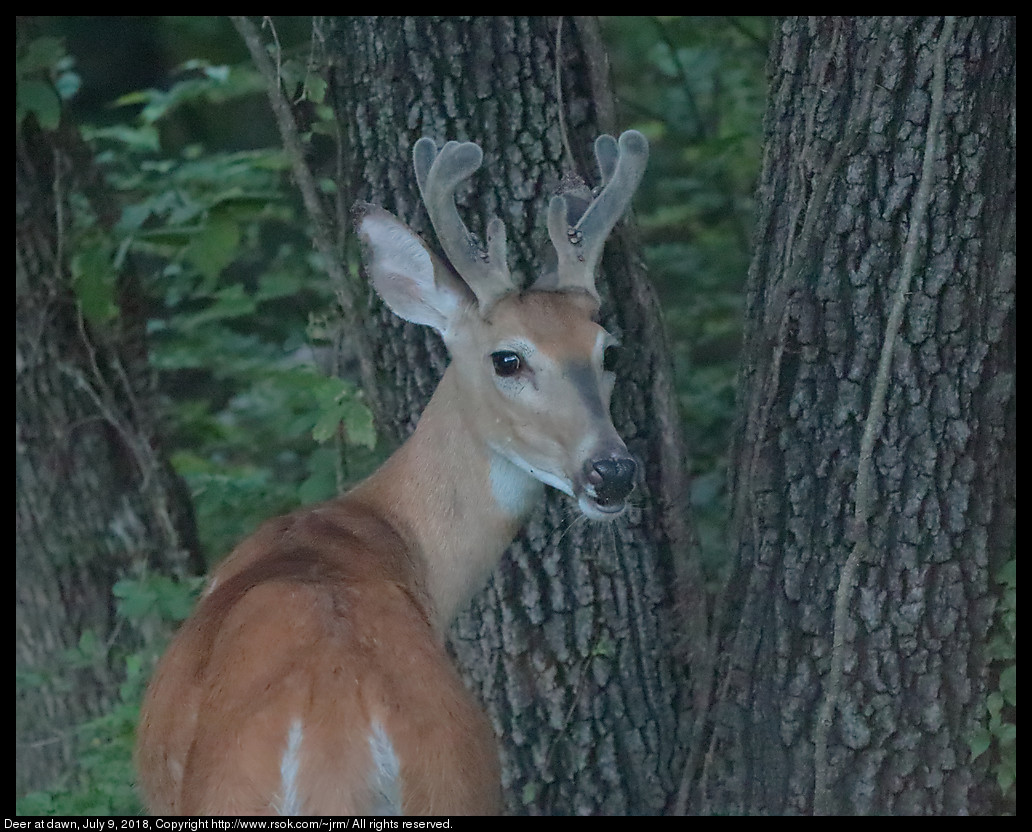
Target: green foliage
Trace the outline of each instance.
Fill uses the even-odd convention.
[[[143,105],[137,118],[141,125],[153,125],[169,117],[179,107],[199,101],[217,105],[241,96],[264,91],[264,86],[257,74],[247,69],[239,67],[232,69],[224,65],[212,65],[202,60],[188,60],[181,65],[180,71],[189,76],[173,84],[168,91],[153,89],[133,92],[120,97],[114,104],[118,106]]]
[[[71,255],[70,266],[73,287],[83,314],[92,324],[103,325],[115,320],[118,310],[115,298],[116,284],[114,271],[111,266],[113,257],[110,240],[105,236],[79,228],[74,240],[76,251]],[[80,212],[77,217],[86,218],[87,214]],[[91,217],[86,222],[93,225]]]
[[[130,653],[117,655],[90,630],[81,635],[78,647],[66,652],[65,665],[71,667],[100,664],[121,670],[122,679],[115,704],[101,716],[76,727],[77,771],[45,791],[31,793],[17,801],[16,810],[19,815],[135,815],[142,810],[133,787],[135,777],[131,762],[140,702],[151,670],[163,644],[151,642]],[[122,626],[141,632],[168,629],[167,623],[181,621],[190,612],[201,584],[201,578],[178,582],[165,576],[149,574],[137,579],[123,579],[114,586],[113,593],[117,600],[117,613]],[[35,680],[19,679],[19,684],[31,684]]]
[[[175,154],[162,153],[166,122],[187,107],[218,106],[261,89],[251,69],[210,65],[194,59],[180,69],[188,76],[165,91],[149,90],[120,96],[117,106],[142,108],[132,122],[88,131],[113,186],[126,196],[114,246],[119,258],[134,259],[151,278],[146,287],[155,303],[149,326],[152,366],[159,370],[169,401],[174,464],[190,485],[206,550],[216,559],[265,518],[334,494],[340,484],[338,451],[319,446],[340,439],[370,450],[375,445],[371,417],[355,385],[330,378],[315,367],[316,354],[331,352],[336,334],[326,328],[334,298],[286,182],[287,161],[279,149],[215,152],[187,143]],[[308,320],[311,308],[320,314]]]
[[[675,364],[675,379],[690,455],[694,517],[707,570],[716,574],[726,559],[726,477],[742,326],[744,283],[749,264],[753,217],[753,191],[760,164],[763,110],[766,96],[765,63],[770,22],[765,18],[659,17],[616,17],[603,20],[623,114],[621,128],[634,125],[649,137],[652,148],[649,167],[635,204],[651,278],[659,289]]]
[[[202,582],[201,578],[178,581],[163,575],[148,575],[141,578],[126,578],[116,582],[112,589],[112,594],[117,600],[117,614],[130,622],[144,622],[156,615],[159,622],[167,621],[177,623],[186,619],[190,612]]]
[[[1001,592],[994,628],[987,649],[996,680],[995,688],[988,693],[985,704],[987,717],[970,738],[969,743],[973,760],[988,752],[990,756],[990,765],[1003,799],[1013,814],[1016,804],[1016,558],[1011,558],[996,575]]]
[[[20,815],[59,815],[63,816],[102,815],[136,815],[142,810],[132,786],[135,780],[131,762],[135,725],[138,718],[138,707],[120,701],[110,712],[77,728],[77,742],[79,775],[74,782],[63,781],[44,791],[30,793],[16,802],[16,812]]]
[[[79,86],[79,78],[70,68],[72,64],[60,39],[53,37],[39,37],[24,43],[16,42],[16,125],[20,124],[32,112],[43,129],[52,130],[58,126],[61,113],[61,101],[73,97]]]

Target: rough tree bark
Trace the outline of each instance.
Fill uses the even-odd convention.
[[[74,768],[75,726],[106,711],[116,699],[124,673],[110,658],[139,645],[142,635],[116,623],[111,587],[117,579],[149,567],[182,575],[196,546],[189,500],[160,451],[151,397],[155,389],[147,369],[139,295],[126,272],[118,287],[119,317],[108,327],[94,327],[84,319],[71,287],[68,261],[72,224],[89,212],[101,226],[115,221],[90,155],[74,130],[66,126],[53,133],[38,129],[32,116],[16,131],[16,717],[17,795],[46,787]],[[65,655],[85,632],[93,632],[102,648],[88,666],[75,666]]]
[[[967,740],[984,713],[988,671],[984,648],[994,606],[991,574],[1012,553],[1015,503],[1015,22],[1012,18],[789,18],[776,27],[769,64],[771,80],[754,258],[749,277],[742,430],[734,455],[737,561],[723,601],[713,708],[701,735],[687,808],[702,813],[961,813],[986,811],[982,762],[971,764]]]
[[[683,670],[675,654],[674,581],[686,545],[683,459],[670,385],[669,363],[656,305],[631,228],[623,225],[609,240],[600,282],[603,324],[624,342],[613,412],[616,426],[644,466],[632,510],[612,527],[579,522],[565,497],[553,493],[512,548],[491,583],[454,627],[452,643],[470,682],[488,708],[500,739],[508,810],[532,813],[658,813],[666,807],[679,777]],[[339,18],[330,22],[327,47],[342,142],[340,187],[350,201],[360,199],[383,205],[433,241],[413,177],[410,150],[418,137],[477,141],[484,149],[485,165],[462,195],[461,211],[472,229],[480,233],[484,217],[496,212],[507,224],[511,266],[530,276],[546,237],[546,201],[566,170],[596,181],[591,145],[598,132],[615,132],[605,56],[592,21],[565,19],[559,49],[562,102],[556,96],[557,18],[490,18]],[[448,360],[440,341],[427,329],[402,323],[371,297],[360,316],[375,368],[378,425],[396,439],[408,435]],[[564,159],[563,122],[574,159]]]

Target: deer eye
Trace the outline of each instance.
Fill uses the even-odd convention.
[[[513,376],[522,368],[523,362],[519,354],[515,352],[506,350],[491,353],[491,357],[496,375],[503,377]]]
[[[619,357],[619,350],[618,346],[614,344],[606,347],[603,354],[603,369],[607,372],[613,372],[617,364]]]

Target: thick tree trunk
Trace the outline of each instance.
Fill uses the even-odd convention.
[[[631,512],[612,527],[578,521],[566,498],[553,492],[508,554],[492,582],[453,629],[453,645],[473,687],[478,690],[499,733],[508,809],[533,813],[662,812],[676,786],[682,752],[680,722],[683,670],[674,653],[673,585],[685,545],[683,465],[670,386],[669,364],[656,307],[632,233],[626,226],[611,236],[600,281],[603,324],[624,343],[613,413],[618,430],[644,465]],[[529,276],[547,239],[546,202],[566,169],[598,181],[590,146],[598,132],[613,131],[605,60],[592,21],[564,20],[559,56],[562,102],[556,98],[556,18],[491,18],[344,18],[335,20],[329,47],[336,108],[343,137],[343,190],[349,197],[381,204],[433,241],[412,174],[411,148],[418,137],[477,141],[484,149],[485,164],[461,199],[466,224],[479,233],[485,217],[497,212],[507,226],[511,266]],[[443,345],[427,329],[401,323],[371,298],[364,317],[376,368],[379,425],[399,439],[410,431],[448,361]],[[565,164],[562,119],[575,158]]]
[[[1012,550],[1015,506],[1015,21],[1003,18],[789,19],[777,26],[772,45],[766,155],[760,184],[756,247],[749,283],[741,440],[733,457],[738,561],[723,602],[714,703],[701,743],[689,809],[700,812],[966,813],[986,810],[982,761],[971,763],[968,739],[984,714],[987,685],[986,637],[995,604],[991,575]],[[884,406],[879,406],[879,363],[888,357]],[[903,314],[897,330],[891,310],[899,303]],[[865,432],[875,441],[865,459]]]
[[[71,129],[50,133],[39,130],[31,118],[17,130],[16,143],[16,721],[17,795],[45,787],[74,768],[75,726],[106,711],[115,700],[125,670],[117,661],[145,635],[116,623],[111,587],[117,579],[149,567],[182,574],[195,545],[189,502],[158,449],[141,318],[126,303],[110,329],[93,327],[84,319],[70,285],[68,262],[72,229],[89,215],[101,226],[111,221],[87,150]],[[96,636],[96,651],[85,650],[85,663],[72,661],[65,653],[78,647],[83,633]],[[138,292],[123,284],[120,300],[138,302]]]

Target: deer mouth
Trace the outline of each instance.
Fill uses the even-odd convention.
[[[578,507],[584,515],[592,519],[607,521],[613,520],[623,514],[626,508],[626,499],[615,500],[611,499],[601,499],[584,493],[578,499]]]

